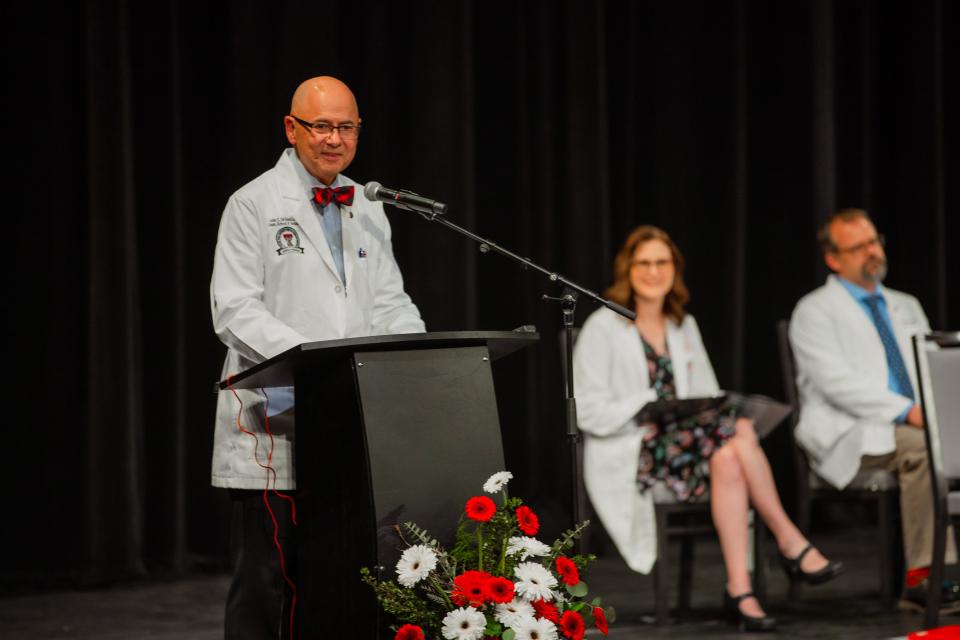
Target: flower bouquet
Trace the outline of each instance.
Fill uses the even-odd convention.
[[[396,566],[397,582],[376,580],[366,568],[361,570],[363,581],[372,587],[382,608],[400,623],[392,627],[396,640],[477,640],[495,638],[506,640],[583,640],[586,628],[593,626],[606,635],[615,615],[612,608],[602,608],[598,597],[587,603],[588,588],[579,575],[596,556],[570,555],[575,542],[590,523],[585,522],[566,532],[550,546],[534,538],[540,527],[537,516],[521,499],[508,496],[507,485],[513,474],[504,470],[491,476],[482,487],[487,494],[500,494],[501,504],[482,494],[468,499],[460,519],[453,548],[448,551],[415,523],[404,523],[400,535],[408,545]]]

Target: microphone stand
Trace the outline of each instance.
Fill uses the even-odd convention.
[[[636,318],[635,312],[607,299],[553,271],[548,270],[529,259],[518,255],[446,219],[435,212],[421,211],[398,203],[386,201],[399,208],[417,213],[429,221],[438,223],[476,242],[481,253],[498,253],[518,263],[524,268],[534,270],[546,276],[548,280],[565,286],[564,295],[557,297],[543,295],[541,299],[560,303],[565,336],[564,343],[564,362],[563,377],[565,393],[565,414],[566,434],[569,445],[573,507],[573,522],[575,527],[581,522],[583,501],[580,489],[580,470],[582,466],[582,438],[577,425],[577,418],[572,357],[573,351],[573,326],[578,294],[583,295],[621,315],[631,320]],[[576,543],[576,552],[582,555],[582,543],[579,537]]]

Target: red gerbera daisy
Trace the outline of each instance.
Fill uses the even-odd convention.
[[[469,605],[480,608],[487,599],[486,583],[490,580],[491,576],[485,572],[475,571],[467,571],[454,578],[454,590],[450,598],[459,606]]]
[[[556,560],[556,565],[558,573],[560,574],[564,583],[571,586],[577,585],[580,581],[578,569],[573,561],[563,556],[558,556]]]
[[[495,513],[496,509],[494,502],[489,498],[485,496],[477,496],[471,498],[467,501],[465,510],[467,517],[475,521],[483,522],[487,522],[492,518]]]
[[[395,640],[424,640],[424,631],[418,626],[410,624],[405,624],[399,628],[395,637]]]
[[[536,613],[536,617],[546,619],[557,624],[560,619],[560,615],[558,609],[553,603],[540,599],[532,602],[532,606],[534,607]]]
[[[522,532],[529,536],[536,535],[539,529],[539,521],[537,516],[529,507],[521,506],[515,511],[519,526]]]
[[[575,612],[569,610],[563,613],[560,619],[559,626],[562,633],[573,640],[583,640],[585,632],[585,625],[581,616]]]
[[[595,625],[604,635],[608,635],[608,622],[603,609],[599,607],[594,607],[592,611]]]
[[[498,604],[504,604],[510,602],[514,597],[514,583],[507,578],[499,577],[493,577],[486,582],[487,599]]]

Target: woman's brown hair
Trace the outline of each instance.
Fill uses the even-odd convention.
[[[634,308],[634,294],[630,282],[630,272],[634,253],[640,245],[652,240],[660,240],[670,249],[675,272],[673,284],[664,301],[664,313],[679,325],[686,315],[684,307],[689,300],[689,293],[683,278],[685,262],[679,249],[666,232],[656,226],[644,225],[635,229],[629,234],[615,259],[613,267],[614,283],[603,292],[606,297],[617,303],[630,309]]]

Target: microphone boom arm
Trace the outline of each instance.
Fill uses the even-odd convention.
[[[510,259],[520,264],[522,268],[534,270],[546,276],[549,281],[557,283],[569,289],[577,292],[608,308],[631,321],[636,318],[635,312],[601,296],[558,273],[549,270],[532,261],[513,252],[488,239],[482,237],[465,228],[434,212],[418,211],[391,201],[386,201],[387,204],[394,204],[400,208],[417,213],[429,221],[439,223],[472,240],[478,244],[480,252],[485,254],[491,252],[497,253]]]

